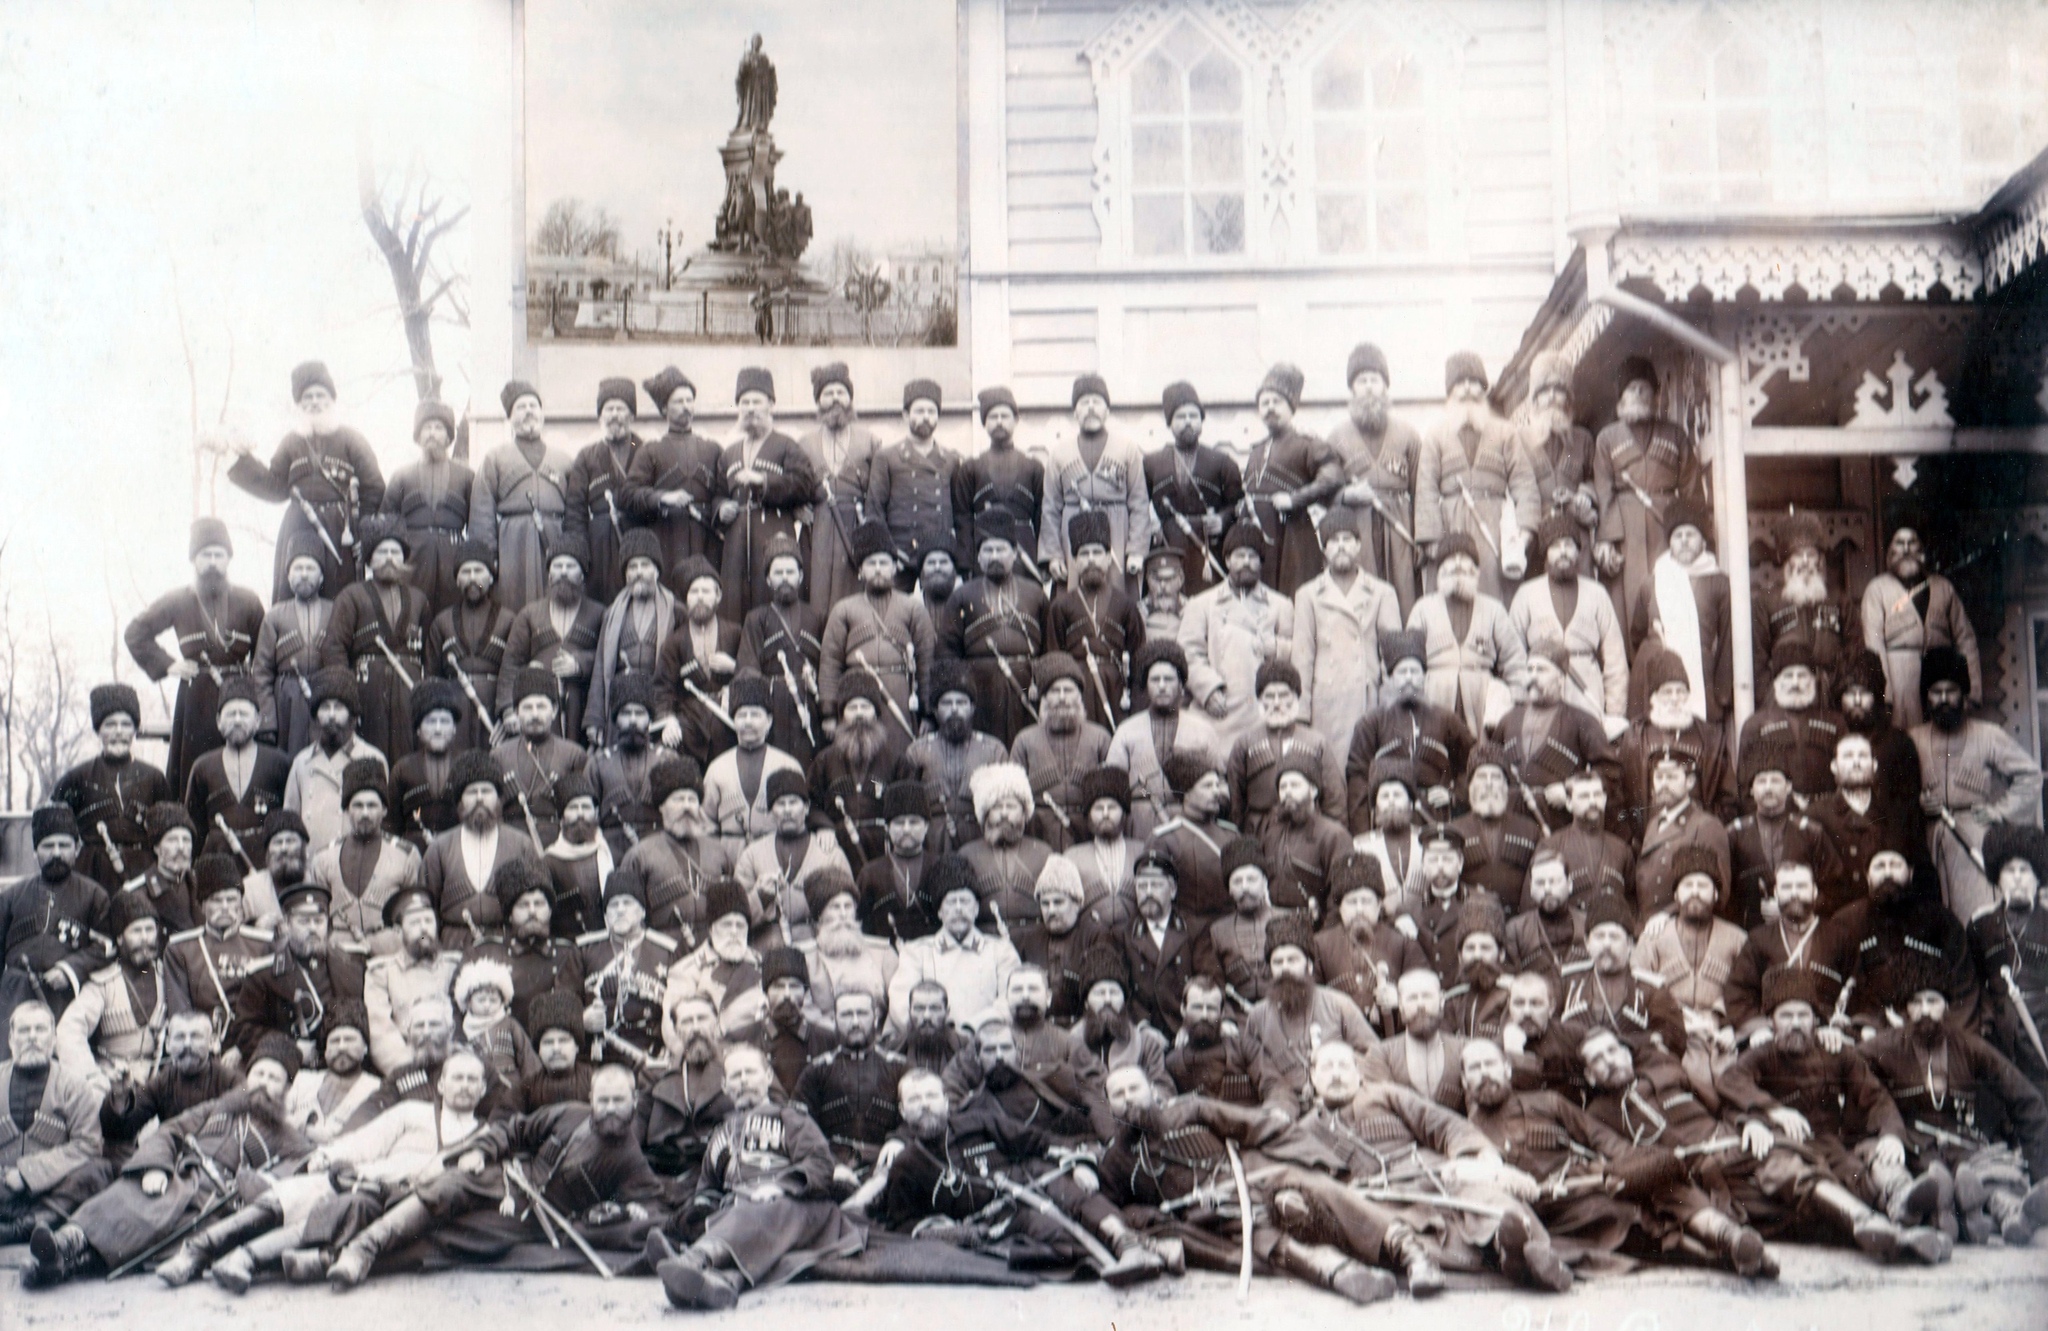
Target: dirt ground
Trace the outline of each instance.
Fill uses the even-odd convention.
[[[744,1299],[736,1311],[702,1319],[722,1331],[867,1331],[1183,1331],[1280,1330],[1330,1327],[1346,1316],[1369,1319],[1377,1331],[1861,1331],[2039,1331],[2048,1326],[2048,1236],[2030,1250],[1962,1249],[1948,1266],[1877,1268],[1842,1250],[1782,1247],[1783,1275],[1777,1285],[1750,1285],[1718,1273],[1662,1267],[1583,1285],[1565,1296],[1486,1290],[1454,1291],[1422,1305],[1401,1296],[1363,1311],[1294,1281],[1256,1280],[1248,1303],[1238,1304],[1232,1279],[1202,1272],[1120,1292],[1092,1283],[1048,1285],[1026,1290],[800,1283]],[[305,1331],[416,1331],[460,1325],[465,1330],[572,1331],[683,1318],[667,1308],[658,1284],[646,1278],[602,1283],[593,1276],[458,1273],[378,1280],[346,1296],[271,1284],[238,1299],[204,1283],[172,1293],[147,1276],[110,1284],[96,1277],[48,1292],[23,1293],[17,1283],[26,1248],[0,1249],[0,1331],[123,1326],[158,1331],[242,1324]]]

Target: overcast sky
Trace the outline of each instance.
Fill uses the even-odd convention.
[[[8,539],[0,576],[20,622],[39,636],[48,617],[91,679],[106,678],[117,627],[157,593],[188,579],[186,531],[193,512],[193,380],[202,427],[227,419],[266,457],[293,422],[288,373],[300,359],[325,358],[339,385],[343,414],[372,440],[387,471],[410,461],[413,393],[389,275],[360,218],[355,181],[357,109],[365,107],[377,158],[397,167],[414,157],[455,200],[466,203],[477,6],[495,0],[373,0],[352,4],[278,0],[8,0],[0,9],[0,432],[0,535]],[[218,497],[239,545],[235,579],[268,595],[277,509],[242,497],[222,478]],[[442,327],[435,335],[452,402],[465,400],[466,332]],[[450,263],[465,267],[469,222],[449,236]],[[120,671],[155,697],[123,652]]]
[[[673,219],[692,253],[707,243],[726,190],[720,150],[737,119],[734,78],[751,34],[760,33],[778,76],[778,102],[769,130],[782,154],[776,186],[804,194],[814,216],[814,250],[821,252],[843,234],[877,248],[893,242],[954,239],[958,235],[957,166],[956,4],[949,0],[531,0],[527,7],[528,225],[535,224],[552,199],[569,196],[606,207],[622,223],[622,250],[653,254],[658,229]]]

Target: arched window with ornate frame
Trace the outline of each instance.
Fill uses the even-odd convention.
[[[1162,34],[1125,74],[1127,185],[1119,205],[1125,214],[1130,257],[1139,260],[1188,259],[1243,256],[1247,250],[1247,71],[1236,56],[1192,20],[1184,18]]]

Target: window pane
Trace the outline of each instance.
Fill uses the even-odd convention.
[[[1134,112],[1143,115],[1178,115],[1182,109],[1182,94],[1179,70],[1156,52],[1139,64],[1132,74],[1132,103]]]
[[[1319,120],[1315,128],[1315,164],[1317,181],[1322,184],[1365,184],[1370,176],[1370,142],[1364,125],[1359,122]]]
[[[1713,61],[1717,95],[1723,98],[1761,99],[1767,95],[1768,67],[1765,55],[1745,41],[1735,41],[1722,48]]]
[[[1656,132],[1658,168],[1662,176],[1703,174],[1709,170],[1707,147],[1711,123],[1704,112],[1675,112],[1666,110]]]
[[[1423,94],[1420,72],[1414,60],[1403,58],[1382,61],[1375,65],[1373,75],[1374,104],[1383,109],[1420,108]]]
[[[1182,234],[1183,212],[1183,195],[1163,195],[1140,196],[1133,199],[1134,252],[1142,256],[1179,255],[1185,252]]]
[[[1770,164],[1770,142],[1767,111],[1760,110],[1723,110],[1719,118],[1718,142],[1720,174],[1724,176],[1759,176],[1768,172]]]
[[[1184,169],[1181,126],[1177,124],[1134,126],[1132,130],[1133,180],[1137,186],[1180,186],[1183,182]]]
[[[1242,195],[1234,194],[1196,195],[1193,200],[1194,210],[1195,252],[1207,254],[1234,254],[1242,251],[1244,243],[1244,212]]]
[[[1243,180],[1242,131],[1236,121],[1222,124],[1195,125],[1192,130],[1193,162],[1191,183],[1198,184],[1241,186]]]
[[[1710,95],[1711,64],[1700,58],[1698,49],[1688,42],[1679,41],[1666,48],[1657,61],[1657,99],[1666,106],[1705,103]]]
[[[1426,196],[1419,190],[1381,191],[1377,200],[1378,247],[1381,252],[1401,252],[1425,250],[1428,245],[1428,212]]]
[[[1355,38],[1332,51],[1315,69],[1312,88],[1313,105],[1319,111],[1363,109],[1365,101],[1365,78],[1363,58],[1359,42]]]
[[[1371,249],[1367,202],[1363,196],[1343,194],[1321,194],[1317,200],[1318,243],[1320,252],[1327,255],[1367,253]]]
[[[1378,155],[1375,165],[1375,178],[1382,182],[1419,182],[1425,177],[1427,164],[1425,130],[1420,123],[1386,125],[1377,145]]]
[[[1242,102],[1241,80],[1237,65],[1219,55],[1213,55],[1204,59],[1191,70],[1189,77],[1189,93],[1193,110],[1199,113],[1233,112],[1240,109]]]
[[[2043,691],[2048,691],[2048,616],[2033,619],[2034,649],[2034,657],[2036,680],[2036,688]],[[2044,735],[2048,735],[2048,730],[2044,730]]]

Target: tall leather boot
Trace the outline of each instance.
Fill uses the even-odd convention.
[[[661,1262],[656,1273],[672,1306],[687,1311],[716,1311],[736,1307],[740,1292],[739,1280],[717,1270],[716,1252],[700,1242],[674,1257]]]
[[[295,1248],[303,1239],[303,1224],[294,1224],[273,1229],[228,1252],[215,1262],[208,1274],[215,1285],[235,1294],[245,1294],[258,1273],[280,1262],[283,1255]]]
[[[1304,1244],[1283,1235],[1272,1253],[1276,1263],[1289,1273],[1337,1293],[1359,1306],[1387,1299],[1397,1291],[1398,1283],[1390,1272],[1358,1262],[1333,1246]]]
[[[1887,1166],[1873,1165],[1870,1172],[1883,1200],[1883,1208],[1887,1217],[1902,1228],[1929,1224],[1934,1220],[1941,1190],[1939,1179],[1926,1172],[1915,1178],[1904,1166]]]
[[[433,1218],[425,1204],[416,1196],[407,1196],[387,1210],[381,1217],[356,1235],[337,1257],[327,1272],[330,1287],[338,1293],[354,1288],[366,1278],[379,1255],[426,1232],[432,1226]]]
[[[88,1259],[91,1249],[85,1233],[75,1224],[65,1223],[54,1230],[40,1223],[30,1234],[31,1263],[24,1273],[24,1288],[43,1288],[62,1283],[78,1273]]]
[[[1441,1293],[1445,1287],[1444,1275],[1437,1263],[1427,1241],[1409,1225],[1397,1223],[1389,1227],[1382,1242],[1382,1253],[1399,1267],[1406,1279],[1411,1297],[1418,1299],[1430,1298]]]
[[[1496,1236],[1500,1251],[1503,1271],[1534,1286],[1557,1292],[1567,1292],[1573,1284],[1573,1273],[1556,1253],[1547,1236],[1540,1228],[1533,1228],[1521,1212],[1510,1210],[1500,1221]]]
[[[1779,1272],[1778,1265],[1761,1238],[1753,1229],[1740,1225],[1730,1217],[1710,1208],[1703,1208],[1692,1216],[1686,1226],[1687,1233],[1701,1241],[1724,1260],[1737,1274],[1747,1278],[1775,1279]]]
[[[2024,1247],[2030,1243],[2035,1232],[2048,1222],[2048,1180],[2044,1180],[2024,1195],[2012,1190],[1996,1189],[1988,1192],[1985,1198],[1985,1209],[2003,1241],[2007,1246]]]
[[[1815,1207],[1850,1231],[1854,1244],[1865,1254],[1880,1262],[1890,1262],[1897,1256],[1902,1236],[1900,1230],[1889,1218],[1871,1209],[1841,1184],[1828,1180],[1816,1184],[1811,1195]]]
[[[250,1238],[276,1227],[282,1220],[282,1207],[267,1197],[254,1205],[241,1208],[187,1238],[176,1253],[159,1267],[156,1273],[165,1284],[174,1288],[186,1285],[203,1273],[216,1258]]]
[[[1955,1177],[1943,1162],[1936,1160],[1928,1164],[1924,1175],[1933,1179],[1938,1187],[1934,1215],[1931,1221],[1953,1244],[1960,1236]]]

